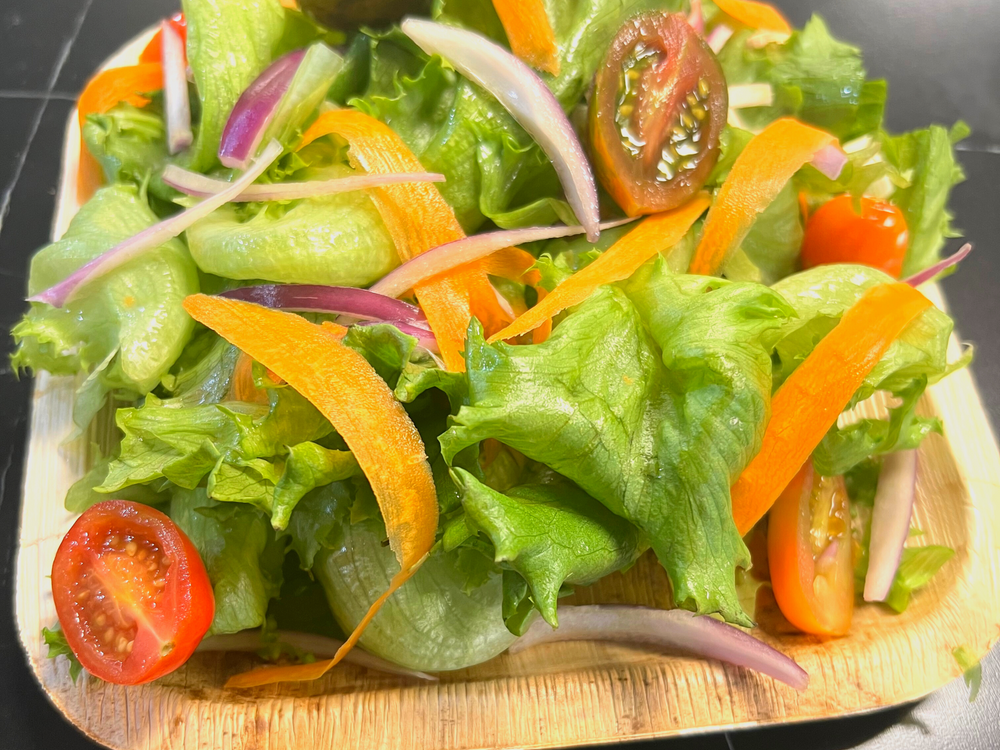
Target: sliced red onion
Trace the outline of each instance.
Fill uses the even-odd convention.
[[[175,155],[190,146],[193,140],[187,77],[187,66],[184,41],[173,25],[165,19],[161,25],[162,61],[164,84],[164,97],[168,152]]]
[[[228,119],[222,134],[218,155],[220,162],[225,166],[236,169],[244,169],[256,153],[264,133],[305,54],[305,50],[296,50],[285,55],[274,62],[245,90],[236,103]]]
[[[253,303],[270,308],[299,312],[309,312],[348,315],[355,319],[380,322],[398,321],[426,326],[426,318],[419,308],[406,302],[361,288],[315,285],[279,284],[267,284],[239,288],[222,292],[219,296]]]
[[[234,202],[293,200],[367,189],[384,185],[414,182],[445,182],[444,175],[433,173],[401,173],[397,174],[365,174],[329,180],[251,185],[240,195],[234,198]],[[228,188],[231,183],[184,169],[175,165],[168,165],[164,170],[162,176],[164,183],[185,194],[197,197],[206,197],[217,194]]]
[[[822,148],[816,153],[810,163],[830,180],[836,180],[840,175],[848,160],[847,154],[837,145],[832,144]]]
[[[709,33],[706,38],[706,42],[714,53],[718,54],[732,36],[734,32],[732,28],[725,24],[717,24]]]
[[[701,0],[691,0],[691,9],[687,19],[689,24],[698,34],[704,34],[705,28]]]
[[[749,84],[736,84],[728,87],[729,107],[733,109],[767,106],[772,106],[774,99],[773,87],[766,83],[753,83]]]
[[[869,565],[865,580],[864,599],[868,601],[884,601],[888,595],[900,561],[903,548],[909,533],[915,490],[918,462],[916,450],[906,450],[887,455],[883,460],[873,507],[869,553]]]
[[[263,642],[259,630],[247,630],[231,634],[216,635],[205,638],[197,647],[196,652],[256,652],[270,644]],[[332,658],[343,644],[341,641],[316,634],[280,630],[273,633],[277,641],[320,658]],[[378,671],[417,678],[428,681],[438,681],[436,676],[403,667],[364,651],[362,647],[355,647],[344,657],[345,661]]]
[[[589,605],[559,607],[559,629],[553,629],[539,618],[510,649],[513,654],[541,643],[578,640],[600,640],[631,644],[644,644],[679,650],[743,667],[768,675],[798,690],[805,690],[809,681],[809,675],[791,659],[742,630],[707,616],[697,616],[686,610],[662,610],[636,606]]]
[[[483,257],[502,249],[525,243],[582,234],[586,231],[583,226],[550,226],[498,231],[470,236],[435,248],[413,258],[392,271],[371,287],[372,291],[392,297],[398,297],[422,281]],[[599,224],[601,231],[635,221],[634,217]]]
[[[973,246],[969,243],[966,243],[954,254],[942,260],[930,267],[904,280],[909,285],[916,287],[930,280],[948,268],[962,261],[971,251]]]
[[[91,281],[130,261],[148,250],[158,247],[179,235],[196,222],[204,218],[242,192],[267,169],[282,152],[282,146],[276,141],[272,141],[253,165],[225,191],[204,200],[189,209],[156,224],[117,245],[82,266],[61,282],[30,298],[30,302],[41,302],[60,307],[73,298],[78,290]]]
[[[402,31],[428,54],[438,54],[446,59],[462,74],[490,92],[537,142],[552,161],[570,204],[592,243],[599,235],[599,206],[596,185],[588,160],[572,126],[555,97],[534,71],[506,50],[480,35],[473,32],[420,19],[408,18],[402,22]]]

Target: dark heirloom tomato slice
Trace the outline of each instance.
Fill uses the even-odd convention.
[[[55,607],[67,641],[86,671],[106,681],[118,684],[141,684],[172,672],[189,658],[208,629],[214,617],[214,596],[205,568],[193,544],[166,515],[147,506],[113,499],[90,507],[72,526],[56,552],[51,579]]]
[[[706,181],[717,160],[721,133],[727,119],[728,93],[724,75],[712,51],[688,23],[683,14],[647,13],[628,20],[614,39],[602,67],[598,71],[589,111],[589,133],[596,169],[602,184],[629,216],[669,210],[685,203]]]

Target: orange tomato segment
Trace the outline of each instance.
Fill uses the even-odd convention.
[[[774,199],[791,177],[822,148],[838,141],[833,135],[801,123],[791,118],[783,118],[774,122],[751,140],[737,159],[719,192],[706,220],[704,232],[690,267],[690,274],[713,275],[719,272],[728,257],[743,241],[757,217]]]
[[[770,30],[791,34],[792,30],[791,26],[781,13],[772,5],[751,0],[716,0],[715,3],[721,11],[750,28]]]
[[[494,7],[507,35],[512,52],[519,58],[537,69],[543,70],[555,76],[559,75],[560,65],[558,46],[542,0],[493,0]]]
[[[563,310],[584,301],[599,286],[627,279],[645,262],[656,254],[675,246],[710,204],[707,194],[701,192],[684,206],[646,218],[593,262],[564,281],[509,326],[490,338],[489,343],[518,336],[537,327]]]
[[[371,484],[383,516],[390,545],[401,567],[385,593],[378,599],[333,659],[309,665],[305,671],[297,672],[284,669],[262,669],[231,678],[228,686],[247,687],[292,679],[314,679],[339,662],[356,643],[364,629],[384,601],[416,571],[433,545],[438,519],[438,503],[424,445],[414,425],[387,385],[361,355],[339,343],[331,332],[296,315],[244,302],[198,294],[188,297],[183,305],[189,314],[266,367],[315,405],[328,419],[348,445]]]
[[[802,249],[801,260],[804,268],[833,263],[858,263],[878,268],[897,278],[901,275],[908,244],[908,232],[905,216],[899,208],[886,202],[864,197],[860,199],[861,214],[856,213],[852,196],[845,194],[832,199],[818,208],[808,219]]]
[[[422,283],[414,291],[435,335],[448,370],[464,371],[462,352],[469,322],[474,314],[491,333],[510,320],[499,304],[485,273],[478,264],[469,264]],[[465,237],[464,233],[453,211],[432,183],[410,183],[373,188],[371,195],[404,261],[438,246]],[[304,134],[300,148],[321,136],[335,134],[348,141],[351,164],[372,173],[390,173],[424,169],[419,161],[395,132],[385,124],[361,112],[345,109],[323,113]]]
[[[768,516],[768,563],[774,596],[783,614],[794,626],[807,633],[826,636],[846,635],[850,627],[854,600],[853,559],[850,512],[846,488],[842,477],[821,477],[813,471],[811,460],[807,462],[779,497]]]
[[[745,469],[731,489],[733,515],[740,535],[745,535],[768,510],[808,458],[890,345],[913,320],[932,304],[921,293],[902,282],[872,287],[845,313],[838,324],[791,374],[772,399],[771,413],[760,451]]]

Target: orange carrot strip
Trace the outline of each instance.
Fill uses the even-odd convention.
[[[707,194],[699,193],[686,204],[676,209],[651,216],[645,219],[592,263],[569,277],[509,326],[489,339],[489,343],[518,336],[531,330],[565,309],[584,301],[599,286],[627,279],[649,258],[676,245],[710,204]]]
[[[498,303],[494,291],[480,265],[468,264],[422,283],[414,291],[435,335],[448,370],[464,371],[463,348],[469,321],[474,314],[491,333],[510,321]],[[438,246],[465,237],[464,233],[453,211],[432,183],[410,183],[382,186],[371,190],[371,195],[404,261]],[[343,109],[323,113],[303,135],[302,147],[323,135],[336,134],[348,141],[351,164],[372,173],[391,173],[424,167],[395,132],[385,124],[361,112]]]
[[[719,192],[706,220],[704,231],[690,268],[690,274],[713,275],[720,270],[731,252],[741,244],[758,216],[774,199],[791,177],[822,148],[838,141],[833,135],[801,123],[791,118],[782,118],[772,123],[749,142],[737,159]]]
[[[789,34],[793,31],[789,23],[775,7],[769,4],[750,0],[716,0],[716,4],[720,10],[741,23],[751,28],[777,31]]]
[[[740,534],[746,534],[772,505],[809,457],[889,346],[912,321],[932,304],[922,294],[904,283],[890,283],[871,288],[844,315],[836,327],[820,341],[811,353],[791,374],[772,399],[771,416],[764,435],[761,450],[745,469],[731,489],[733,515]]]
[[[535,264],[535,257],[519,248],[513,247],[498,251],[483,259],[483,268],[487,274],[525,283],[534,288],[539,302],[547,296],[547,290],[538,285],[541,279],[541,274],[537,269],[529,270]],[[532,344],[543,343],[551,335],[552,325],[552,318],[546,318],[541,324],[532,331]]]
[[[137,107],[144,107],[150,100],[141,94],[161,90],[163,86],[163,78],[162,65],[156,61],[132,66],[109,69],[101,72],[90,79],[80,96],[77,104],[78,114],[81,130],[88,114],[103,114],[119,103],[125,101]]]
[[[383,516],[390,545],[401,567],[385,593],[375,602],[333,659],[296,667],[264,668],[230,678],[227,687],[249,687],[281,681],[316,679],[341,660],[354,645],[383,602],[417,570],[433,545],[438,519],[438,505],[434,485],[423,442],[408,415],[381,378],[361,355],[337,342],[331,331],[317,326],[296,315],[240,301],[197,294],[188,297],[183,304],[189,314],[285,380],[324,414],[347,444],[369,480]]]
[[[542,0],[493,0],[494,7],[507,35],[512,52],[519,58],[535,68],[546,71],[554,76],[560,75],[560,63],[558,46]]]

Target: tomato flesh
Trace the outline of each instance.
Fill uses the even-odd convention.
[[[898,207],[886,202],[864,197],[860,201],[861,214],[855,212],[854,199],[846,194],[832,199],[818,208],[808,219],[801,257],[803,268],[832,263],[856,263],[875,267],[897,278],[901,275],[908,244],[908,230],[904,214]]]
[[[770,511],[768,523],[768,560],[774,597],[787,620],[802,631],[823,636],[838,636],[846,634],[850,628],[854,602],[853,549],[848,496],[842,477],[823,477],[813,471],[811,461],[807,463],[784,491]]]
[[[112,499],[90,507],[72,526],[56,552],[51,579],[55,608],[68,643],[86,671],[106,681],[118,684],[140,684],[157,678],[179,667],[188,659],[212,623],[214,615],[214,595],[205,568],[193,544],[167,516],[145,505]]]
[[[597,75],[589,112],[589,132],[596,170],[604,187],[629,216],[669,210],[683,204],[704,185],[718,157],[720,137],[728,111],[728,90],[720,66],[711,50],[680,14],[647,13],[632,18],[619,30]]]

